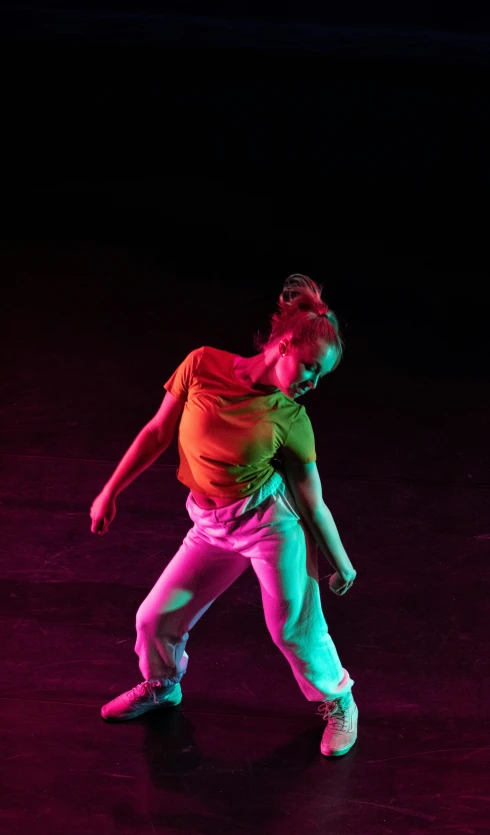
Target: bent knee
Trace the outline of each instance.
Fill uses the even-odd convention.
[[[138,610],[136,614],[136,629],[138,633],[145,632],[154,631],[156,625],[157,619],[143,604]]]
[[[182,613],[186,610],[194,595],[190,590],[183,588],[170,588],[163,593],[161,592],[157,595],[150,594],[142,603],[139,608],[136,616],[137,622],[140,620],[160,618],[173,613]]]
[[[158,606],[151,605],[151,601],[147,599],[139,607],[136,614],[136,628],[138,632],[154,632],[162,620],[162,616]]]
[[[165,634],[172,635],[179,635],[187,630],[187,620],[182,617],[183,612],[167,611],[162,611],[161,607],[155,607],[147,606],[143,603],[138,610],[136,614],[136,629],[138,633],[148,635],[161,635]]]

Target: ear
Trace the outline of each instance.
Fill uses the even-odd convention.
[[[278,347],[280,356],[283,357],[287,352],[289,348],[290,343],[288,338],[286,337],[282,339],[281,339]]]

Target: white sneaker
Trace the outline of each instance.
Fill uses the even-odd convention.
[[[109,721],[122,721],[131,719],[151,710],[162,707],[176,707],[182,700],[182,694],[180,684],[178,683],[169,687],[163,687],[159,681],[144,681],[132,689],[125,692],[103,706],[101,710],[102,718]]]
[[[325,701],[319,706],[318,713],[328,722],[323,734],[320,749],[324,756],[341,756],[347,753],[353,746],[357,738],[358,709],[350,692],[338,699]]]

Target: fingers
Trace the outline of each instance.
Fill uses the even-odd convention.
[[[105,517],[93,519],[91,527],[91,532],[101,535],[107,533],[108,529],[108,524],[105,518]]]
[[[346,593],[352,586],[354,581],[352,580],[347,582],[343,585],[339,591],[339,594],[342,595]]]
[[[353,586],[354,579],[346,581],[342,583],[339,575],[330,575],[329,582],[329,586],[332,592],[338,596],[342,596]],[[332,583],[332,578],[336,578],[334,579]]]
[[[347,593],[347,591],[351,588],[352,584],[353,583],[349,583],[340,590],[339,593],[341,596]]]

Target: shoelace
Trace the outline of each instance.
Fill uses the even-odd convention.
[[[128,698],[131,700],[134,698],[141,698],[148,697],[152,696],[155,704],[159,702],[155,691],[155,686],[160,686],[158,682],[144,681],[133,688],[128,694]]]
[[[333,700],[329,701],[325,701],[320,704],[317,712],[324,720],[329,722],[337,731],[343,731],[347,729],[349,724],[347,714],[348,708],[343,706],[338,700]]]

